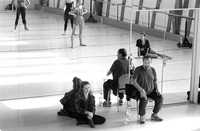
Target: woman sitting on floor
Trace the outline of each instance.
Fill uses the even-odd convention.
[[[76,77],[74,77],[73,80],[73,89],[70,91],[65,93],[64,97],[60,100],[61,104],[63,105],[63,109],[61,109],[58,113],[58,115],[65,116],[67,116],[74,117],[70,115],[73,114],[75,111],[75,107],[74,102],[75,98],[75,94],[78,93],[81,86],[81,79]]]
[[[76,94],[75,98],[75,107],[77,114],[74,114],[75,117],[77,121],[77,125],[84,124],[89,124],[91,128],[94,128],[95,126],[95,124],[103,124],[105,122],[105,118],[101,116],[95,115],[95,98],[92,93],[91,90],[91,86],[89,82],[85,81],[84,80],[81,84],[81,88],[79,93]]]

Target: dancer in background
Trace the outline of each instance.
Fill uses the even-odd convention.
[[[28,0],[12,0],[11,4],[14,5],[15,1],[16,3],[15,7],[16,6],[17,7],[16,14],[15,26],[14,29],[16,30],[18,23],[18,22],[20,15],[21,14],[23,25],[24,23],[24,29],[28,31],[29,30],[27,26],[26,19],[26,9],[28,6],[29,4],[30,6],[30,1]]]
[[[82,35],[84,23],[84,19],[83,15],[87,13],[87,11],[83,6],[81,2],[81,0],[77,0],[76,7],[75,6],[74,10],[71,11],[70,14],[74,15],[75,19],[75,20],[72,33],[71,38],[71,48],[73,48],[73,44],[75,43],[73,43],[76,27],[77,26],[79,26],[79,36],[80,46],[87,46],[83,44],[82,41]]]
[[[74,7],[74,1],[72,0],[65,0],[64,15],[64,22],[65,20],[64,27],[64,36],[66,33],[68,21],[69,19],[71,23],[71,27],[73,31],[73,26],[74,16],[69,13],[70,12],[71,12]]]
[[[147,55],[152,58],[156,58],[159,57],[163,59],[167,59],[171,60],[172,58],[169,56],[162,54],[158,53],[151,49],[150,43],[148,39],[146,39],[146,35],[145,33],[141,33],[141,38],[136,41],[136,45],[138,48],[138,54],[139,58],[141,56],[147,56]]]

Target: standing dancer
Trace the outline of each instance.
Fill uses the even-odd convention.
[[[83,6],[81,2],[81,0],[77,0],[76,7],[69,13],[75,16],[75,20],[72,33],[71,38],[71,48],[73,48],[73,42],[74,38],[73,38],[75,34],[76,26],[80,25],[79,26],[79,34],[80,46],[87,46],[83,44],[82,41],[82,34],[84,23],[84,19],[83,15],[87,13],[87,11]]]
[[[73,19],[74,19],[73,15],[72,15],[68,12],[72,11],[72,10],[74,6],[74,1],[72,0],[65,0],[65,4],[64,11],[65,12],[64,15],[64,22],[65,20],[64,27],[64,36],[66,33],[68,21],[69,19],[71,23],[71,27],[73,31]]]
[[[28,31],[29,30],[27,26],[26,19],[26,9],[29,4],[30,6],[30,1],[28,0],[12,0],[11,4],[13,5],[15,1],[17,1],[16,6],[17,7],[16,14],[15,26],[14,29],[16,30],[17,27],[20,14],[21,14],[23,25],[24,23],[24,29]]]

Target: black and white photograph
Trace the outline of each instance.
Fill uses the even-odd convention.
[[[200,131],[200,27],[200,0],[0,0],[0,131],[88,131],[93,130],[104,131]]]

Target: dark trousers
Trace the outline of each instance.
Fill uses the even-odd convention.
[[[103,88],[104,99],[107,101],[108,95],[110,95],[109,92],[111,90],[112,90],[114,95],[116,96],[118,91],[118,80],[109,80],[111,79],[107,80],[105,83],[104,81]],[[122,99],[123,99],[124,95],[123,93],[119,93],[119,98]],[[108,97],[110,98],[110,96]]]
[[[153,109],[153,113],[158,113],[160,110],[162,106],[163,102],[163,98],[161,94],[158,92],[154,91],[146,96],[151,99],[155,102],[155,104]],[[140,97],[139,100],[139,115],[142,116],[146,114],[146,109],[145,109],[147,105],[148,101],[149,100],[145,100],[145,99]]]
[[[142,116],[146,114],[146,108],[148,101],[149,100],[144,100],[146,99],[140,97],[140,93],[137,89],[132,86],[134,85],[128,85],[126,86],[131,86],[133,87],[128,89],[131,89],[127,92],[125,93],[129,96],[127,96],[129,101],[130,97],[131,98],[138,100],[139,100],[139,115]],[[160,110],[162,106],[163,102],[163,98],[161,94],[155,89],[154,89],[152,93],[151,91],[151,93],[147,95],[147,97],[153,100],[154,102],[155,100],[155,104],[153,109],[153,113],[158,113]]]
[[[65,20],[64,27],[64,31],[68,30],[67,29],[68,21],[69,19],[71,23],[71,27],[73,30],[73,23],[74,19],[72,15],[66,14],[64,16],[64,22]]]
[[[15,27],[16,25],[17,27],[19,19],[19,18],[21,14],[23,24],[26,25],[26,8],[24,7],[18,7],[16,13]]]
[[[88,120],[87,115],[75,113],[70,112],[72,113],[69,113],[69,117],[74,118],[76,119],[79,124],[88,124],[89,122],[89,118]],[[95,125],[96,124],[102,124],[107,120],[103,117],[98,115],[94,115],[92,119]]]

